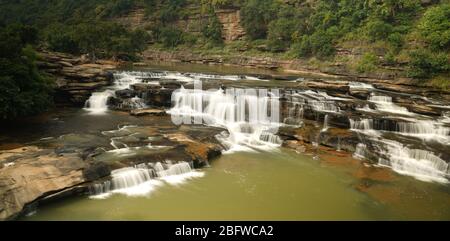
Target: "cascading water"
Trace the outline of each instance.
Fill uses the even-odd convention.
[[[127,72],[120,72],[114,74],[114,85],[101,92],[94,92],[91,96],[86,102],[85,106],[85,110],[89,111],[90,114],[96,114],[94,115],[103,114],[108,110],[108,101],[110,97],[114,96],[116,90],[127,89],[132,85],[143,81],[136,75],[131,74]]]
[[[93,93],[89,99],[87,101],[84,108],[92,114],[101,114],[105,113],[108,109],[108,108],[107,104],[110,97],[114,95],[112,90],[106,90],[102,92],[97,92]]]
[[[449,164],[433,153],[425,150],[411,149],[397,142],[389,140],[384,140],[385,148],[386,150],[384,154],[387,158],[379,158],[379,164],[391,167],[394,170],[402,174],[413,176],[420,180],[429,181],[448,182],[447,178],[450,176]]]
[[[324,122],[323,127],[321,131],[322,132],[324,132],[328,130],[329,128],[329,123],[328,125],[329,120],[329,116],[327,113],[324,118]]]
[[[364,119],[360,120],[350,120],[351,129],[365,135],[365,137],[359,136],[365,141],[369,141],[378,146],[381,151],[378,161],[380,165],[391,167],[395,171],[402,174],[412,176],[420,180],[427,181],[447,182],[449,175],[448,163],[428,150],[416,149],[411,149],[403,144],[396,141],[384,138],[381,136],[379,131],[411,136],[421,138],[441,137],[448,141],[448,130],[444,127],[437,127],[433,121],[416,120],[416,122],[397,122],[392,130],[381,124],[375,124],[374,119]],[[367,147],[364,143],[359,143],[353,156],[358,159],[362,159],[367,158]],[[440,139],[432,138],[435,141]]]
[[[203,176],[203,173],[193,170],[190,164],[186,162],[181,162],[173,164],[169,160],[165,163],[144,163],[137,165],[134,167],[127,167],[111,171],[111,179],[103,182],[91,185],[89,190],[93,198],[103,198],[113,193],[119,193],[132,196],[141,195],[146,195],[155,189],[155,188],[164,184],[164,182],[171,184],[179,184],[190,178],[199,177]]]
[[[275,135],[276,131],[280,124],[278,115],[279,105],[277,97],[269,97],[266,90],[261,90],[260,95],[253,93],[249,93],[242,89],[237,89],[230,91],[224,91],[220,89],[215,91],[190,90],[182,88],[179,92],[174,94],[174,105],[170,112],[173,116],[179,116],[189,121],[193,118],[199,117],[203,119],[206,124],[216,126],[224,127],[229,131],[217,136],[217,139],[231,151],[238,150],[248,150],[270,148],[279,146],[281,142],[280,138]]]
[[[369,101],[375,103],[377,111],[392,113],[407,115],[414,115],[414,114],[410,112],[404,107],[399,106],[393,103],[392,101],[392,97],[388,96],[385,96],[373,95],[369,97]]]

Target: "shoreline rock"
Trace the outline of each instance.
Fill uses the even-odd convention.
[[[91,93],[101,88],[112,84],[113,79],[112,70],[116,69],[119,64],[118,62],[103,60],[99,60],[94,63],[89,63],[82,58],[67,54],[47,51],[42,51],[38,53],[39,59],[37,63],[38,68],[55,79],[55,102],[58,104],[62,104],[66,103],[77,106],[83,106],[86,100],[90,97]]]

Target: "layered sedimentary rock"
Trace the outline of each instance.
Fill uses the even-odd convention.
[[[60,53],[43,51],[39,53],[40,60],[36,63],[39,69],[47,73],[55,79],[55,99],[57,103],[65,102],[80,106],[84,104],[91,94],[94,91],[105,86],[110,85],[113,77],[111,71],[116,68],[117,64],[116,62],[103,60],[99,60],[93,63],[84,58]]]
[[[92,182],[109,176],[113,170],[148,163],[165,162],[169,159],[171,163],[185,162],[192,163],[193,167],[200,167],[206,165],[208,161],[220,154],[221,146],[210,137],[219,131],[211,129],[193,133],[190,129],[179,129],[175,127],[165,128],[161,134],[160,128],[144,127],[134,130],[139,136],[128,137],[129,133],[118,130],[113,130],[100,136],[70,134],[46,142],[42,147],[34,146],[27,146],[11,150],[0,151],[0,220],[7,220],[15,218],[42,202],[71,195],[88,193]],[[118,153],[128,152],[129,155],[122,156]],[[68,139],[72,140],[71,145],[66,144]],[[103,144],[111,142],[113,146]]]

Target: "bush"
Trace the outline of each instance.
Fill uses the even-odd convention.
[[[119,16],[128,13],[134,6],[134,1],[132,0],[114,0],[116,1],[112,1],[109,7],[108,11],[110,16],[114,17],[115,16]]]
[[[357,71],[361,73],[365,73],[370,72],[375,70],[377,66],[378,60],[377,56],[372,53],[365,53],[360,60],[357,65]]]
[[[290,53],[291,52],[292,52],[294,57],[307,57],[311,55],[312,53],[312,49],[309,36],[305,35],[299,40],[301,41],[294,43],[291,47]]]
[[[17,118],[39,113],[47,109],[52,103],[50,81],[42,76],[38,71],[35,64],[36,56],[34,51],[30,44],[36,40],[24,36],[28,28],[20,25],[14,25],[6,27],[0,27],[0,120],[11,120]]]
[[[291,53],[293,51],[297,53],[293,56],[300,57],[307,57],[312,55],[316,56],[320,58],[326,58],[331,56],[335,54],[335,49],[333,45],[333,40],[331,36],[326,31],[320,30],[309,36],[305,35],[301,38],[299,42],[294,43],[291,49]]]
[[[76,25],[69,25],[55,24],[49,27],[46,31],[45,37],[51,50],[76,54],[83,53],[90,54],[92,58],[101,57],[112,57],[127,56],[126,59],[133,59],[136,53],[143,51],[149,38],[148,34],[144,31],[140,30],[130,31],[119,25],[114,23],[104,22],[94,22],[90,23],[84,23]]]
[[[394,51],[398,52],[400,50],[404,43],[403,36],[401,34],[397,33],[394,33],[389,35],[388,40],[389,44],[391,45],[394,50]]]
[[[314,33],[310,38],[310,43],[312,51],[313,54],[320,58],[323,58],[328,57],[334,55],[335,51],[335,49],[333,43],[333,39],[331,35],[327,32],[322,30],[319,30]]]
[[[268,42],[268,46],[270,50],[274,52],[278,52],[286,50],[290,45],[293,35],[296,30],[296,24],[295,20],[283,18],[281,18],[271,22],[269,25]]]
[[[223,42],[222,35],[222,25],[218,18],[213,11],[209,13],[212,16],[210,16],[207,23],[203,26],[202,31],[203,36],[210,41],[214,43],[219,44]]]
[[[389,51],[384,57],[385,63],[388,65],[394,65],[398,62],[396,62],[396,58],[393,52]]]
[[[410,53],[410,58],[408,74],[409,77],[418,78],[428,78],[432,77],[437,74],[446,72],[450,70],[449,59],[448,55],[445,53],[434,53],[426,49],[421,49],[419,50],[415,50]]]
[[[163,44],[163,46],[169,48],[173,48],[183,43],[183,32],[177,28],[172,26],[168,26],[170,27],[162,27],[158,29],[158,33],[157,40],[158,42]]]
[[[241,10],[241,15],[243,26],[247,34],[252,40],[264,38],[267,36],[268,26],[271,21],[276,18],[277,8],[277,3],[273,0],[249,0],[244,5]]]
[[[66,26],[62,24],[55,24],[49,27],[48,27],[45,34],[45,38],[48,44],[50,49],[54,51],[70,53],[75,54],[79,53],[80,51],[77,40],[75,38],[74,32],[71,28]]]
[[[381,40],[387,38],[392,31],[392,25],[388,24],[381,20],[377,19],[375,20],[369,21],[366,25],[366,33],[368,38],[372,41]]]
[[[450,4],[444,4],[437,6],[433,7],[427,10],[420,21],[419,25],[419,29],[422,36],[431,46],[434,50],[447,49],[450,47]]]

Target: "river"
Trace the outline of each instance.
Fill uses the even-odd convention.
[[[208,104],[215,107],[204,113],[213,119],[213,126],[225,127],[229,133],[217,135],[218,140],[228,149],[221,156],[210,161],[209,166],[197,169],[188,164],[155,164],[125,168],[113,173],[110,181],[99,182],[90,193],[51,201],[30,210],[21,220],[425,220],[450,220],[450,188],[448,181],[446,154],[448,146],[448,125],[438,119],[415,114],[395,104],[390,97],[384,97],[378,92],[369,96],[367,106],[361,104],[355,112],[376,113],[350,118],[348,132],[354,134],[357,141],[354,152],[340,150],[341,142],[339,138],[339,148],[321,146],[322,141],[305,143],[302,151],[281,147],[281,132],[273,135],[265,133],[275,124],[264,117],[255,117],[255,123],[263,123],[267,126],[260,130],[251,122],[239,119],[239,113],[230,121],[226,114],[217,112],[228,97],[218,92],[212,92]],[[134,117],[125,112],[108,110],[107,100],[116,91],[141,82],[140,77],[150,75],[154,78],[181,79],[187,83],[193,78],[212,79],[247,82],[251,85],[264,82],[265,86],[273,85],[273,81],[265,80],[259,75],[241,72],[237,75],[231,70],[224,70],[196,69],[209,74],[182,74],[176,71],[187,71],[185,67],[163,66],[156,71],[152,69],[135,72],[118,72],[115,85],[95,94],[85,109],[69,108],[59,108],[52,112],[22,123],[21,128],[7,128],[1,135],[2,149],[31,144],[46,146],[62,145],[66,148],[83,146],[101,148],[108,150],[97,157],[98,161],[111,161],[131,155],[142,155],[153,145],[129,146],[131,135],[123,137],[116,134],[123,131],[138,135],[148,132],[147,127],[164,127],[176,128],[168,116]],[[334,133],[341,128],[333,125],[333,115],[349,116],[348,111],[340,108],[336,103],[348,101],[344,98],[325,95],[321,92],[302,91],[289,94],[290,111],[283,124],[299,118],[308,123],[307,117],[303,116],[307,106],[312,107],[311,112],[324,114],[312,118],[319,135],[325,140],[323,133]],[[195,93],[183,92],[169,113],[180,113],[188,108],[190,114],[198,114],[190,101],[198,97]],[[394,129],[378,122],[379,113],[400,114],[395,117],[385,116],[380,118],[401,120],[407,124],[397,124]],[[145,98],[132,97],[133,108],[146,108]],[[284,83],[290,87],[304,79],[290,77]],[[352,83],[353,88],[371,89],[368,85]],[[372,155],[377,155],[378,164],[368,161]],[[268,102],[256,101],[257,106],[267,106]],[[434,143],[422,135],[432,135]],[[210,101],[214,96],[224,101]],[[244,131],[250,123],[252,131]]]

